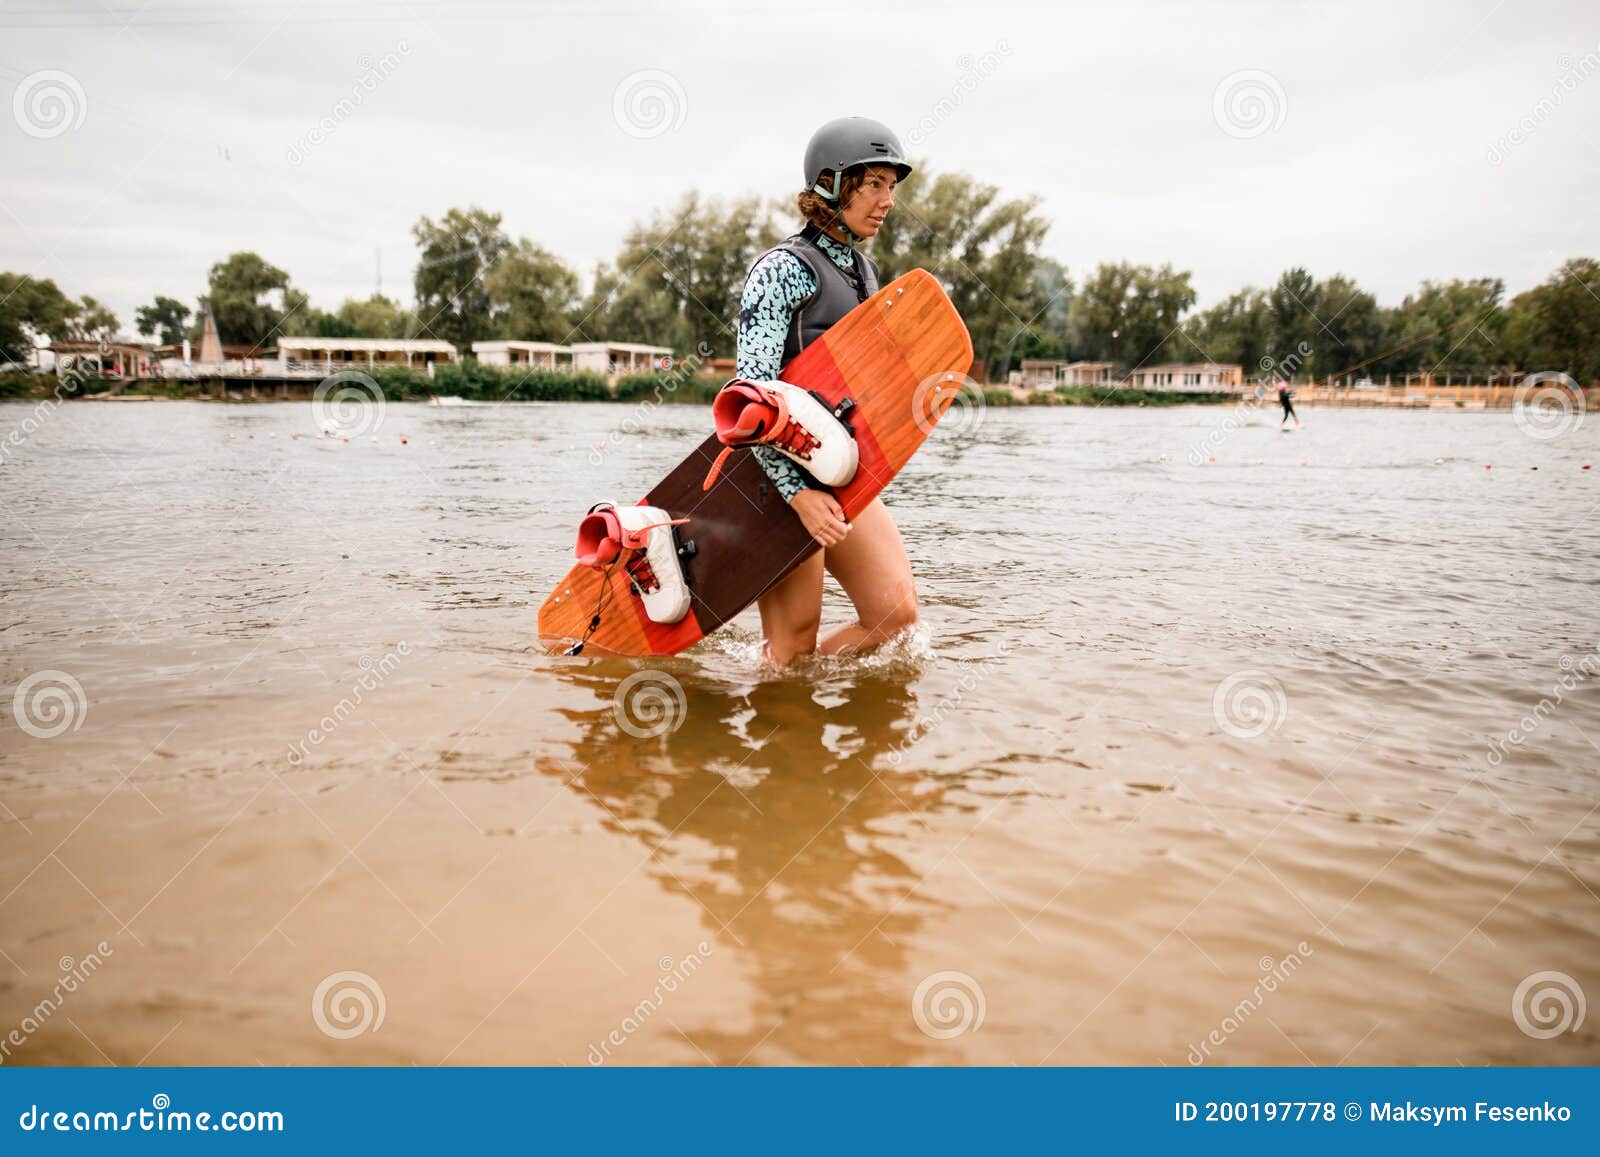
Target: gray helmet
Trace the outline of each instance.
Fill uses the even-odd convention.
[[[843,172],[851,167],[868,164],[893,165],[899,179],[904,180],[912,171],[897,136],[881,122],[861,117],[842,117],[829,122],[814,133],[806,149],[804,163],[806,184],[812,191],[830,201],[836,200]],[[827,172],[835,173],[832,192],[819,186],[820,177]]]

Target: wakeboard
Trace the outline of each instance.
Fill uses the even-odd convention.
[[[723,447],[713,432],[639,501],[688,522],[672,528],[691,595],[689,611],[675,623],[652,622],[623,567],[603,571],[575,564],[544,601],[538,613],[538,636],[548,650],[563,651],[582,640],[583,650],[629,656],[671,655],[686,649],[734,618],[820,547],[748,449],[734,452],[709,490],[701,488]],[[846,417],[858,445],[859,464],[851,482],[832,489],[848,520],[854,518],[891,482],[957,397],[976,388],[966,376],[973,359],[968,331],[936,277],[920,268],[895,279],[842,318],[780,371],[780,380],[812,391],[830,408],[853,400]]]

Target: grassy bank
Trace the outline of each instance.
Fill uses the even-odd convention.
[[[989,387],[984,390],[985,405],[1003,406],[1145,406],[1166,407],[1189,404],[1220,404],[1237,401],[1234,395],[1215,393],[1188,394],[1120,387],[1061,386],[1051,390],[1033,390],[1020,398],[1007,387]]]
[[[54,374],[37,374],[26,372],[7,372],[0,375],[0,398],[39,398],[48,397],[55,393],[62,397],[79,396],[105,392],[113,383],[113,379],[97,378],[58,379]]]
[[[401,367],[352,368],[373,378],[391,401],[424,401],[434,396],[456,396],[471,400],[494,401],[584,401],[607,400],[611,395],[601,374],[589,372],[568,372],[487,366],[475,361],[437,366],[434,376]]]
[[[422,402],[439,395],[486,401],[600,401],[708,404],[724,383],[722,379],[702,376],[681,377],[671,374],[641,374],[623,377],[609,390],[602,376],[591,372],[565,372],[494,367],[473,362],[437,367],[434,377],[401,367],[351,367],[375,381],[387,400]],[[983,391],[986,406],[1161,406],[1227,403],[1237,399],[1224,394],[1182,394],[1126,388],[1083,386],[1031,391],[1019,397],[1006,387],[988,387]],[[98,377],[58,379],[54,374],[0,373],[0,398],[28,398],[88,396],[107,393],[118,380]],[[193,399],[217,393],[212,379],[151,379],[129,383],[127,393]],[[313,387],[316,383],[310,379],[295,383],[298,389]],[[276,382],[262,382],[263,391],[272,391]]]
[[[590,372],[561,372],[492,367],[474,363],[438,366],[434,376],[401,367],[367,367],[353,364],[350,369],[373,380],[389,401],[425,401],[434,396],[455,396],[477,400],[590,401],[612,399],[602,375]],[[20,398],[58,396],[66,397],[104,394],[118,383],[118,378],[78,377],[14,372],[0,375],[0,397]],[[143,379],[128,383],[126,393],[193,399],[216,393],[215,378],[175,379]],[[311,388],[318,384],[314,378],[293,382],[296,388]],[[261,389],[268,392],[278,386],[276,381],[262,380]]]

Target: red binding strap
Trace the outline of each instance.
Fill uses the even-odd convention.
[[[673,519],[648,525],[636,531],[628,531],[623,528],[613,508],[608,506],[591,512],[580,522],[575,553],[579,564],[602,571],[616,561],[624,551],[641,551],[647,545],[649,532],[657,527],[681,525],[689,522],[689,518]]]
[[[784,393],[744,379],[735,378],[722,388],[713,403],[713,416],[717,438],[725,447],[715,460],[702,486],[703,492],[711,489],[733,449],[743,446],[770,445],[786,450],[806,460],[820,443],[796,421],[791,420]]]

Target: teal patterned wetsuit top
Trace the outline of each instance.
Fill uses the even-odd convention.
[[[816,277],[800,258],[782,249],[768,252],[752,267],[743,287],[737,333],[736,376],[754,381],[768,381],[778,378],[785,341],[796,308],[817,290]],[[769,446],[755,446],[751,451],[786,501],[791,501],[801,490],[818,485],[791,460]],[[854,271],[854,248],[821,233],[816,237],[817,246],[843,270]]]

